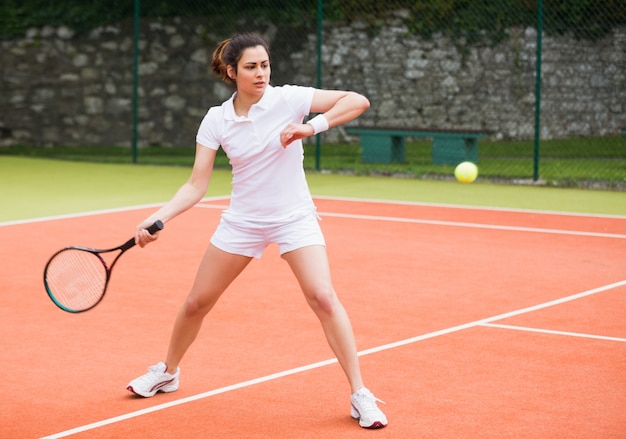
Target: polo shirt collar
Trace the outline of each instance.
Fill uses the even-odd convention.
[[[253,107],[258,107],[264,109],[268,109],[271,105],[272,98],[274,90],[272,86],[268,84],[264,93],[260,100],[255,104],[254,103]]]
[[[251,109],[257,107],[262,109],[266,109],[271,106],[273,91],[274,93],[274,88],[270,85],[268,85],[262,97],[257,103],[253,105]],[[228,101],[225,102],[224,109],[224,118],[227,120],[236,120],[240,118],[235,114],[234,106],[234,99],[238,92],[234,92]]]

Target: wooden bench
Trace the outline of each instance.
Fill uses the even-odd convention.
[[[434,164],[446,164],[455,165],[464,161],[478,162],[478,139],[487,135],[485,132],[474,130],[450,130],[428,129],[361,127],[346,127],[346,134],[360,136],[361,152],[363,162],[372,163],[405,163],[405,137],[423,137],[432,138],[432,159]]]

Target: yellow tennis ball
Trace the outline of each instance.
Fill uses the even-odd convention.
[[[466,161],[459,164],[455,169],[454,173],[457,180],[462,183],[472,183],[477,178],[478,174],[478,168],[474,163]]]

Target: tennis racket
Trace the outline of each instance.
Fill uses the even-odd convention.
[[[114,248],[102,250],[78,246],[67,247],[60,250],[53,255],[46,264],[44,271],[44,284],[46,291],[53,303],[66,312],[77,313],[86,311],[96,306],[103,298],[110,280],[113,267],[123,253],[135,246],[135,238],[133,237],[123,244]],[[163,229],[163,223],[158,220],[147,229],[149,233],[153,234]],[[102,254],[119,252],[108,266]]]

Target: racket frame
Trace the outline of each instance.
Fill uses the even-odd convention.
[[[133,236],[123,244],[114,248],[106,249],[98,249],[81,246],[71,246],[61,249],[53,254],[47,262],[43,274],[44,287],[49,297],[55,305],[64,311],[75,314],[84,312],[93,308],[99,304],[105,296],[111,276],[112,270],[116,263],[123,253],[136,245],[135,239]],[[98,299],[88,307],[79,309],[73,309],[64,305],[56,298],[49,285],[48,280],[48,269],[55,258],[60,254],[68,250],[78,251],[82,251],[90,253],[96,256],[102,264],[105,271],[105,282],[101,293]],[[164,225],[160,220],[156,220],[151,226],[147,228],[148,232],[152,235],[163,229]],[[101,255],[101,254],[120,251],[109,266]]]

